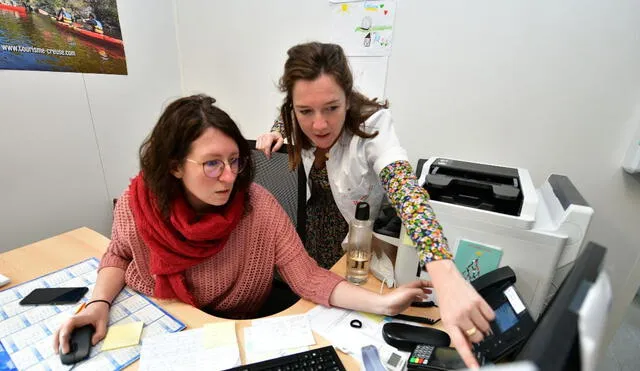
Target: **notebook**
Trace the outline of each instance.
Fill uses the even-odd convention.
[[[474,280],[482,275],[498,268],[503,252],[499,247],[492,246],[464,239],[459,239],[457,243],[457,248],[454,260],[456,266],[466,280],[470,282]]]

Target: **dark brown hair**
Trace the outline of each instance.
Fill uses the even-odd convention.
[[[170,203],[182,190],[182,182],[170,173],[176,165],[183,164],[191,148],[192,143],[203,134],[206,129],[211,127],[219,130],[234,140],[238,147],[241,157],[245,159],[246,165],[243,171],[239,173],[235,181],[233,196],[237,190],[247,190],[252,182],[254,173],[254,167],[250,154],[251,149],[234,121],[222,110],[214,105],[215,99],[205,95],[195,95],[181,98],[171,103],[164,111],[151,133],[142,144],[139,151],[140,159],[140,165],[145,183],[157,198],[157,206],[164,216],[168,217],[170,210]],[[247,193],[245,207],[249,206]]]
[[[339,45],[314,42],[294,46],[287,51],[288,58],[285,64],[284,73],[279,82],[279,89],[286,94],[281,109],[281,117],[284,123],[286,136],[288,143],[293,144],[293,150],[289,152],[289,164],[292,169],[297,167],[301,160],[301,150],[310,148],[311,142],[302,131],[294,113],[292,93],[295,83],[299,80],[315,80],[323,74],[331,75],[344,92],[349,109],[347,110],[344,127],[354,134],[364,138],[375,137],[378,133],[366,133],[359,128],[363,122],[380,109],[388,107],[388,101],[380,102],[375,98],[371,99],[354,90],[352,74],[344,51]]]

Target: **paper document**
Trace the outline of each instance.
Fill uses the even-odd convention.
[[[334,347],[358,360],[362,370],[365,370],[361,350],[363,346],[372,345],[377,348],[380,359],[388,370],[402,370],[410,354],[400,351],[386,343],[382,336],[382,327],[389,319],[385,317],[336,308],[329,308],[317,306],[307,313],[313,330],[331,342]],[[350,324],[352,320],[358,320],[362,323],[362,328],[353,328]]]
[[[150,371],[165,370],[169,371],[188,370],[223,370],[241,365],[239,349],[237,342],[210,348],[205,348],[205,338],[209,338],[206,328],[200,328],[181,332],[161,335],[144,339],[142,343],[139,371]]]
[[[247,363],[251,363],[308,350],[308,346],[316,344],[307,315],[298,315],[252,320],[252,326],[244,328],[245,355]]]
[[[143,328],[144,322],[138,321],[140,322],[133,322],[109,327],[101,349],[104,351],[109,350],[138,345]]]
[[[205,348],[212,348],[229,345],[237,345],[237,339],[235,329],[235,321],[225,321],[221,322],[204,324],[203,344]]]
[[[245,347],[249,347],[253,350],[258,351],[263,351],[294,348],[316,344],[315,343],[309,320],[305,314],[301,315],[286,316],[261,319],[252,321],[252,326],[245,328]]]

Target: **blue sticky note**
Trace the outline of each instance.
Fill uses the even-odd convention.
[[[454,263],[463,276],[468,281],[472,281],[482,275],[498,268],[503,251],[500,248],[466,240],[460,238],[454,259]]]

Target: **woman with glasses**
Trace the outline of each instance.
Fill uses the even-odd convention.
[[[54,338],[55,351],[69,352],[69,337],[73,329],[90,323],[97,329],[91,341],[94,345],[105,336],[111,304],[125,284],[144,294],[163,299],[176,299],[217,315],[229,318],[246,318],[255,315],[270,293],[275,267],[296,294],[315,303],[390,315],[404,311],[412,301],[425,297],[431,283],[419,281],[396,290],[386,295],[379,295],[348,283],[342,277],[320,267],[306,252],[288,216],[273,196],[260,186],[252,182],[253,172],[249,145],[232,119],[214,104],[215,99],[202,95],[180,98],[168,106],[151,133],[140,148],[141,171],[120,198],[115,207],[111,242],[100,263],[96,285],[86,308],[64,323]]]

